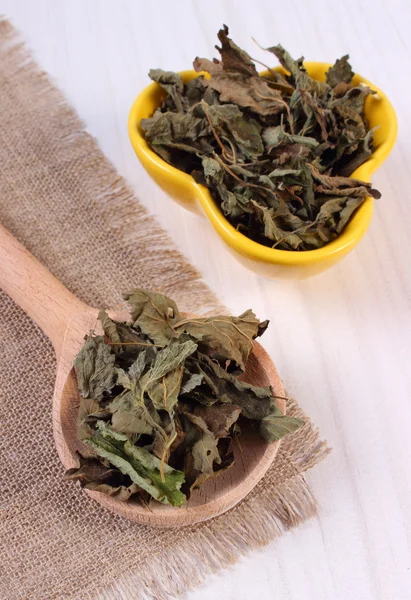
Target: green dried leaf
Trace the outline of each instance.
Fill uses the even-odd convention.
[[[225,215],[237,218],[247,213],[251,213],[252,211],[249,205],[249,199],[247,194],[237,191],[233,193],[227,190],[226,186],[218,186],[218,192],[222,201],[221,207]]]
[[[102,324],[103,329],[106,336],[113,342],[117,344],[121,345],[121,338],[118,332],[116,323],[110,318],[105,310],[101,309],[98,314],[98,318]]]
[[[271,208],[267,208],[253,201],[253,206],[255,207],[257,216],[262,222],[264,226],[264,236],[274,242],[273,246],[280,243],[289,245],[293,250],[297,250],[302,243],[302,240],[300,236],[292,231],[287,231],[281,228],[276,222],[275,211]]]
[[[184,481],[184,473],[173,469],[166,464],[164,466],[165,481],[162,482],[160,468],[162,462],[148,451],[132,444],[126,435],[115,432],[102,422],[98,422],[98,429],[86,443],[101,457],[117,468],[133,482],[147,492],[158,501],[175,506],[180,506],[186,502],[186,498],[180,490],[181,486]]]
[[[194,142],[200,137],[209,133],[209,127],[205,119],[195,117],[190,114],[170,113],[156,113],[154,117],[142,120],[141,125],[146,132],[146,136],[152,143],[166,145],[172,142],[181,142],[188,144],[189,141]]]
[[[160,69],[151,69],[149,72],[149,77],[158,84],[170,95],[179,111],[183,110],[186,104],[184,94],[184,83],[181,75],[177,73],[164,71]]]
[[[358,153],[346,163],[344,167],[340,169],[340,175],[348,177],[349,176],[370,157],[372,153],[373,135],[376,128],[369,130],[364,139],[360,143],[358,149]]]
[[[191,114],[169,112],[167,113],[155,113],[152,118],[141,119],[141,126],[145,133],[146,138],[152,145],[178,149],[186,152],[193,153],[201,152],[202,148],[200,138],[209,134],[210,129],[206,119],[196,117]],[[205,149],[210,148],[207,145]]]
[[[140,385],[141,389],[146,390],[154,402],[161,397],[165,394],[172,393],[173,397],[175,392],[174,386],[170,386],[169,390],[163,388],[162,380],[167,376],[171,376],[175,380],[175,372],[179,370],[184,365],[184,361],[197,349],[197,344],[190,340],[181,343],[175,342],[159,351],[153,364],[149,371],[141,378]],[[180,381],[177,394],[178,395],[181,386],[182,374],[179,377]],[[161,402],[161,408],[165,408],[164,402]],[[157,394],[159,388],[162,394]]]
[[[278,59],[281,65],[290,73],[293,86],[301,90],[305,90],[316,94],[321,95],[326,92],[326,84],[319,81],[315,80],[308,75],[303,64],[303,59],[294,60],[291,56],[280,44],[266,49],[268,51],[273,53]]]
[[[146,412],[141,405],[136,405],[133,394],[129,391],[125,391],[115,398],[109,405],[109,409],[112,414],[111,419],[111,425],[114,431],[127,434],[144,434],[153,435],[153,428],[151,424],[147,422]]]
[[[213,475],[214,471],[213,465],[221,463],[221,459],[218,450],[218,440],[212,435],[204,433],[200,439],[194,445],[192,449],[193,462],[194,469],[206,475]]]
[[[348,197],[332,198],[323,203],[317,218],[318,223],[323,227],[334,229],[337,233],[341,231],[346,224],[353,213],[362,203],[365,197],[361,196],[359,197]]]
[[[217,397],[218,401],[222,403],[228,403],[241,408],[241,412],[246,418],[259,420],[270,413],[271,408],[272,392],[270,387],[256,387],[238,379],[238,377],[227,372],[217,363],[205,355],[197,354],[201,367],[207,375],[213,391]]]
[[[146,350],[142,350],[144,351],[140,351],[136,359],[130,366],[127,372],[120,368],[116,368],[117,381],[117,385],[122,386],[126,390],[136,391],[138,387],[139,381],[148,363],[148,354]],[[153,356],[157,357],[157,353]]]
[[[137,358],[130,367],[128,371],[128,375],[132,382],[138,382],[138,381],[142,375],[146,365],[147,352],[145,350],[139,353]]]
[[[319,143],[316,139],[308,136],[296,135],[289,134],[284,131],[282,126],[267,127],[263,132],[262,136],[268,152],[282,143],[294,143],[308,146],[312,148],[318,147]]]
[[[236,104],[226,104],[218,106],[211,106],[207,108],[207,113],[216,129],[222,136],[226,135],[233,139],[244,155],[252,159],[261,155],[265,151],[260,133],[262,128],[257,121],[245,117]]]
[[[272,178],[276,178],[280,177],[282,178],[288,175],[293,175],[298,177],[301,173],[301,169],[283,169],[277,168],[268,174],[267,177]]]
[[[135,391],[141,405],[144,409],[144,394],[147,393],[151,400],[155,409],[160,410],[167,410],[170,414],[178,400],[181,389],[185,360],[189,356],[197,349],[197,345],[193,342],[189,340],[183,343],[175,342],[159,351],[154,362],[150,368],[141,378]],[[165,449],[169,442],[161,429],[160,432],[164,439]]]
[[[101,400],[105,392],[109,392],[115,384],[114,368],[115,358],[109,346],[105,345],[103,336],[99,336],[93,337],[89,336],[74,361],[74,365],[80,394],[83,398],[91,398],[97,401]]]
[[[181,365],[169,372],[159,380],[148,387],[147,391],[156,409],[161,410],[165,410],[169,412],[173,409],[178,400],[178,397],[181,391],[182,380],[184,369],[183,365]]]
[[[272,412],[261,420],[260,429],[260,433],[264,439],[271,443],[280,439],[286,435],[295,431],[302,426],[304,422],[300,419],[288,416],[282,414],[279,408],[273,403],[272,408]]]
[[[220,164],[213,158],[207,157],[203,157],[202,162],[202,166],[206,182],[209,186],[217,183],[222,184],[224,177],[224,171]]]
[[[224,359],[233,360],[242,370],[252,348],[254,339],[263,333],[269,323],[259,321],[250,309],[238,317],[219,316],[210,318],[182,318],[174,302],[164,296],[157,294],[146,295],[143,290],[136,290],[131,295],[127,293],[124,297],[132,306],[132,317],[145,334],[151,337],[155,343],[162,345],[185,334],[208,346]],[[157,365],[161,358],[156,357]],[[174,351],[178,354],[178,346]]]

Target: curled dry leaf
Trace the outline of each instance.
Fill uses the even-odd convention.
[[[122,501],[126,501],[133,495],[140,493],[142,490],[134,483],[130,485],[126,484],[125,479],[121,472],[110,466],[106,466],[98,460],[86,460],[80,454],[79,459],[80,467],[67,470],[64,477],[65,481],[79,481],[82,488],[102,492],[115,498]]]

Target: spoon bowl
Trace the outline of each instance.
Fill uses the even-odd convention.
[[[196,523],[218,515],[233,507],[253,488],[264,475],[274,459],[279,447],[279,442],[269,444],[261,438],[254,429],[243,422],[239,443],[234,445],[234,465],[214,479],[209,480],[193,492],[187,504],[182,507],[174,507],[151,500],[149,510],[137,502],[121,502],[110,496],[97,491],[85,490],[91,497],[110,510],[135,522],[166,527],[172,527]],[[82,346],[84,333],[92,329],[99,334],[101,326],[92,313],[86,313],[79,316],[71,323],[66,335],[64,349],[60,362],[54,398],[53,415],[53,427],[55,440],[60,459],[66,469],[77,466],[76,452],[85,449],[83,443],[77,439],[76,427],[79,401],[76,377],[72,367],[73,359]],[[255,342],[253,351],[249,357],[243,379],[251,384],[263,386],[271,385],[276,396],[282,396],[277,401],[280,409],[285,413],[284,391],[279,376],[266,352],[261,345]],[[112,313],[112,317],[118,319],[118,315]]]
[[[77,439],[76,428],[79,399],[73,361],[84,342],[84,336],[92,330],[101,333],[101,325],[97,318],[98,310],[83,303],[72,294],[8,232],[0,224],[0,286],[40,327],[53,343],[57,357],[57,372],[54,392],[52,413],[55,444],[62,464],[67,469],[77,466],[76,451],[81,450],[81,442]],[[278,450],[280,442],[269,444],[250,428],[245,427],[235,451],[235,464],[215,479],[207,481],[199,490],[194,491],[186,506],[176,508],[153,501],[148,509],[135,502],[124,502],[99,492],[86,490],[88,494],[103,506],[116,513],[135,522],[164,527],[172,527],[193,524],[218,515],[230,509],[247,495],[264,475],[272,463]],[[246,366],[244,380],[252,384],[262,386],[272,385],[274,396],[278,396],[278,407],[285,413],[284,391],[278,374],[271,360],[261,345],[255,342],[254,347]],[[110,315],[115,319],[126,320],[125,313],[110,311]]]

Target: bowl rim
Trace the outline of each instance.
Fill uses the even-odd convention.
[[[357,244],[368,228],[372,216],[374,199],[368,196],[355,213],[339,236],[321,248],[303,251],[282,250],[263,245],[249,238],[237,230],[227,219],[208,188],[195,182],[192,176],[167,163],[150,148],[140,127],[140,121],[148,98],[159,85],[154,82],[144,88],[136,98],[129,113],[128,130],[133,147],[141,161],[148,162],[165,176],[188,188],[194,186],[197,198],[206,216],[222,239],[234,250],[245,257],[258,260],[266,263],[298,266],[311,264],[326,260],[335,260],[338,255],[344,255]],[[352,173],[351,177],[369,181],[372,173],[382,164],[389,154],[395,142],[398,126],[395,110],[384,92],[367,79],[356,73],[354,77],[356,84],[362,83],[373,89],[384,106],[384,114],[390,125],[386,138],[374,151],[367,161]],[[325,72],[333,65],[323,62],[303,62],[308,72],[315,71]],[[209,75],[191,70],[178,71],[185,80],[202,75]],[[280,65],[271,69],[282,73],[286,72]],[[259,73],[260,76],[270,75],[268,70]]]

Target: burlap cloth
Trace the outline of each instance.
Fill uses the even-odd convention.
[[[52,346],[39,329],[7,296],[0,292],[0,400],[1,404],[0,473],[0,596],[2,600],[84,600],[97,597],[114,599],[165,598],[179,594],[201,582],[209,573],[227,565],[249,549],[265,544],[283,531],[315,514],[316,503],[302,475],[328,451],[310,422],[283,441],[279,455],[263,481],[232,511],[202,525],[176,530],[164,530],[135,525],[104,510],[73,484],[62,481],[63,470],[54,447],[51,423],[51,404],[56,364]],[[137,199],[99,149],[59,91],[33,61],[8,21],[0,21],[0,221],[78,297],[94,306],[114,306],[120,304],[120,292],[134,285],[163,291],[171,295],[183,309],[202,314],[221,309],[216,298]],[[287,409],[290,414],[303,414],[291,399]]]

